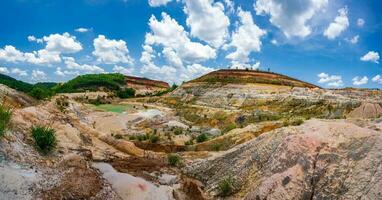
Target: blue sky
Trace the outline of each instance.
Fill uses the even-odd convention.
[[[0,72],[28,82],[51,81],[64,81],[72,78],[79,74],[116,72],[162,80],[172,83],[191,79],[219,68],[257,68],[282,73],[325,87],[357,87],[382,88],[382,68],[379,57],[381,52],[382,19],[378,9],[382,7],[382,2],[375,0],[360,1],[352,0],[188,0],[22,0],[5,0],[0,2]]]

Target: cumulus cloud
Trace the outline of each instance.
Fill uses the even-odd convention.
[[[77,71],[74,71],[64,70],[60,67],[57,67],[55,73],[57,75],[63,77],[70,75],[72,76],[73,75],[77,75],[81,74]]]
[[[358,18],[357,21],[357,26],[359,27],[363,27],[365,23],[365,20],[361,18]]]
[[[43,43],[43,39],[37,38],[35,36],[31,35],[27,37],[28,41],[32,42]]]
[[[365,76],[361,78],[362,77],[355,76],[357,77],[355,77],[352,79],[353,83],[353,85],[360,86],[358,85],[363,85],[368,83],[368,77]]]
[[[113,72],[118,73],[120,73],[126,75],[131,75],[133,73],[134,69],[133,68],[129,68],[120,66],[117,66],[117,65],[113,67]]]
[[[380,57],[378,52],[372,51],[370,51],[359,59],[361,59],[361,61],[370,62],[377,63],[378,65]]]
[[[76,32],[85,33],[85,32],[89,32],[91,30],[87,28],[81,28],[83,27],[75,29]]]
[[[125,63],[129,64],[133,64],[134,60],[129,56],[129,51],[126,45],[126,42],[122,40],[118,40],[108,39],[103,35],[98,35],[98,37],[94,39],[93,43],[94,49],[95,50],[91,53],[97,58],[97,61],[102,62],[108,64]]]
[[[173,0],[148,0],[149,5],[152,7],[156,7],[163,6],[172,1]]]
[[[8,74],[9,72],[9,70],[5,67],[0,67],[0,73],[3,74]]]
[[[46,43],[46,48],[31,52],[22,52],[18,50],[14,47],[10,45],[6,45],[4,48],[0,48],[0,60],[3,60],[7,62],[14,62],[12,63],[21,62],[25,62],[33,64],[45,64],[50,65],[54,63],[58,63],[61,62],[61,54],[74,53],[78,52],[78,51],[82,50],[82,45],[78,42],[74,36],[72,36],[68,33],[61,34],[52,34],[48,36],[44,36],[42,39],[38,39],[34,36],[28,36],[28,40],[31,41],[42,42]]]
[[[257,62],[252,65],[247,63],[243,63],[235,61],[234,60],[231,64],[230,68],[233,69],[250,69],[254,70],[259,68],[261,63],[259,62]]]
[[[81,50],[82,50],[82,46],[80,42],[76,41],[76,37],[75,36],[71,36],[68,32],[61,34],[52,34],[48,36],[44,36],[43,39],[45,43],[46,41],[46,45],[45,49],[50,52],[69,53],[75,53]]]
[[[176,60],[180,59],[184,62],[190,62],[192,63],[199,62],[214,58],[216,57],[216,53],[214,49],[207,45],[202,44],[197,42],[192,42],[187,33],[182,26],[178,24],[176,20],[171,18],[170,16],[165,13],[162,13],[162,20],[158,21],[155,16],[152,16],[149,21],[149,24],[151,32],[146,34],[145,41],[146,47],[155,45],[163,47],[167,54],[167,56],[172,56],[172,60]],[[152,55],[148,56],[146,53],[146,59],[153,56]]]
[[[46,80],[47,76],[45,72],[38,70],[33,70],[32,72],[32,76],[31,76],[33,81],[39,81]]]
[[[88,73],[105,73],[104,69],[101,68],[101,67],[94,65],[82,64],[78,64],[73,57],[64,57],[63,59],[65,64],[68,69],[73,70],[77,70],[82,71]]]
[[[254,22],[252,16],[250,12],[244,11],[240,8],[238,10],[238,15],[240,19],[240,24],[237,29],[233,32],[232,36],[232,40],[229,44],[224,47],[227,48],[234,47],[235,51],[227,55],[226,58],[231,60],[237,68],[240,63],[243,65],[249,61],[249,56],[251,52],[260,52],[262,43],[261,39],[266,33],[266,31],[259,28]]]
[[[310,20],[318,13],[327,6],[329,0],[303,0],[305,1],[297,0],[257,0],[254,6],[255,10],[258,15],[263,15],[267,14],[270,15],[270,22],[274,25],[282,30],[285,36],[289,37],[296,36],[301,37],[305,37],[311,34],[311,28],[308,22]]]
[[[320,78],[318,82],[322,84],[325,84],[330,87],[340,87],[344,85],[344,84],[342,80],[342,76],[336,75],[330,75],[326,73],[321,73],[317,75],[318,77],[319,78]]]
[[[344,8],[340,8],[342,9],[338,10],[339,15],[335,18],[334,22],[331,23],[325,31],[324,34],[328,39],[334,39],[337,37],[344,31],[349,27],[349,21],[347,15],[348,12],[346,7]]]
[[[347,39],[345,40],[352,44],[357,44],[359,40],[359,35],[358,35],[354,36],[354,37],[350,39]]]
[[[28,76],[28,74],[26,70],[22,70],[18,68],[12,68],[11,70],[11,74],[13,74],[17,76],[23,77]]]
[[[185,5],[184,10],[187,15],[186,23],[190,27],[191,31],[190,30],[191,35],[200,39],[215,47],[220,47],[225,41],[228,35],[228,27],[230,24],[229,18],[225,15],[224,10],[224,5],[220,2],[214,3],[214,0],[185,0]]]
[[[372,78],[372,81],[379,84],[382,84],[382,76],[380,75],[376,75],[376,76]]]

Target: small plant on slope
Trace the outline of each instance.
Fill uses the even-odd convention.
[[[231,195],[234,189],[234,178],[233,180],[232,176],[229,176],[220,181],[218,185],[219,193],[222,196],[227,196]]]
[[[167,159],[168,157],[168,163],[172,166],[177,166],[181,161],[181,159],[179,155],[177,154],[168,154]]]
[[[7,109],[2,105],[0,103],[0,137],[4,136],[6,129],[7,129],[10,122],[10,121],[12,114],[11,110]]]
[[[47,127],[39,126],[34,126],[36,127],[32,127],[32,137],[33,137],[35,141],[36,147],[39,151],[45,154],[49,153],[50,152],[55,149],[57,142],[56,136],[55,134],[55,130]]]

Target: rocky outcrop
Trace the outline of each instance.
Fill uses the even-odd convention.
[[[166,82],[148,79],[146,78],[137,77],[129,76],[125,76],[125,78],[126,84],[128,88],[132,88],[136,90],[137,94],[155,93],[158,92],[164,91],[170,88],[169,84]]]
[[[382,133],[369,129],[359,127],[351,123],[343,121],[332,121],[310,120],[301,126],[281,128],[262,135],[248,142],[238,146],[222,154],[206,160],[196,162],[185,169],[186,172],[204,183],[207,191],[214,195],[220,193],[216,185],[227,176],[232,176],[234,180],[234,185],[236,192],[235,197],[247,199],[326,199],[380,199],[382,187],[382,172],[381,167],[382,153]]]
[[[362,103],[362,105],[350,112],[347,117],[350,118],[359,118],[364,119],[377,118],[381,116],[382,116],[382,109],[380,105],[375,103],[368,103],[364,102],[366,103]]]
[[[3,103],[12,107],[24,107],[33,105],[37,103],[37,101],[31,97],[21,92],[15,90],[4,85],[0,84],[0,103]]]

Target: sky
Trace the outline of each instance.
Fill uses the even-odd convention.
[[[180,83],[200,76],[214,70],[228,68],[245,68],[267,70],[280,73],[328,88],[354,87],[365,88],[382,88],[382,66],[379,61],[382,51],[382,15],[378,14],[382,4],[381,0],[178,0],[1,0],[0,5],[0,73],[28,82],[60,82],[69,80],[81,74],[115,72],[161,80],[171,83]]]

